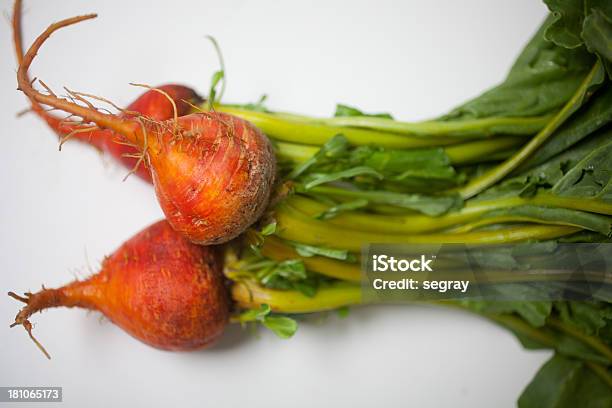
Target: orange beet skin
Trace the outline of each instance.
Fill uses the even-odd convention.
[[[275,155],[267,138],[255,127],[248,122],[236,117],[221,113],[212,112],[192,114],[178,118],[178,133],[152,130],[148,138],[148,153],[149,165],[158,199],[166,217],[173,227],[194,242],[202,244],[219,244],[234,238],[258,219],[267,206],[275,175]],[[166,121],[164,126],[173,127],[172,121]]]
[[[103,262],[100,272],[83,281],[76,281],[57,289],[44,289],[39,292],[23,297],[10,293],[14,297],[25,302],[26,306],[17,315],[15,323],[32,330],[28,318],[34,313],[52,307],[77,307],[99,311],[115,324],[137,339],[153,347],[165,350],[186,351],[207,347],[221,336],[229,318],[230,304],[222,272],[222,251],[217,247],[203,247],[193,244],[172,229],[166,221],[159,221],[131,238]]]
[[[82,118],[84,122],[96,124],[99,128],[109,130],[121,136],[124,142],[137,148],[150,172],[159,202],[170,225],[194,243],[205,245],[227,242],[242,233],[260,217],[268,204],[276,172],[275,156],[270,142],[260,130],[245,120],[218,112],[198,112],[162,121],[156,121],[144,116],[113,115],[101,112],[88,106],[79,105],[51,94],[44,94],[35,90],[28,76],[28,69],[39,49],[52,33],[63,27],[91,18],[96,15],[87,15],[68,19],[53,24],[37,38],[22,59],[17,76],[19,87],[35,104],[43,104]]]

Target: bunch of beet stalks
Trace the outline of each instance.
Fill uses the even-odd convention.
[[[56,30],[93,18],[95,14],[73,17],[50,25],[25,51],[21,37],[21,0],[15,0],[13,21],[18,87],[29,99],[32,111],[50,126],[63,143],[72,138],[105,152],[153,186],[165,217],[131,238],[104,261],[99,272],[85,280],[74,281],[61,288],[10,296],[24,303],[12,326],[21,325],[48,358],[47,352],[32,334],[31,315],[48,308],[63,306],[97,310],[138,340],[157,348],[167,350],[191,350],[209,346],[221,336],[228,322],[260,322],[282,337],[290,337],[296,329],[295,322],[284,315],[318,312],[362,304],[359,250],[368,243],[441,244],[446,243],[491,244],[563,240],[570,242],[599,242],[612,234],[612,204],[604,193],[563,193],[584,180],[567,169],[560,175],[540,171],[537,177],[551,177],[530,195],[513,191],[501,182],[555,160],[555,155],[568,155],[567,163],[589,170],[609,166],[610,132],[599,132],[612,119],[610,86],[604,86],[602,62],[588,58],[577,76],[565,78],[568,90],[552,104],[534,112],[490,115],[453,121],[453,117],[414,123],[395,121],[385,115],[367,115],[351,107],[339,106],[336,118],[324,119],[268,111],[257,105],[221,105],[211,92],[207,101],[187,86],[172,84],[150,88],[125,109],[101,97],[68,90],[65,97],[57,96],[44,82],[30,79],[29,68],[43,44]],[[610,339],[596,333],[581,333],[561,318],[571,306],[559,303],[542,317],[531,309],[490,312],[457,302],[441,302],[447,306],[467,307],[511,329],[523,340],[562,352],[561,335],[572,337],[599,358],[579,363],[612,388]],[[579,114],[590,120],[588,100],[592,97],[597,126],[587,126],[580,122],[570,135],[578,148],[570,151],[567,142],[555,144],[555,136],[573,125],[568,119],[584,104]],[[526,48],[525,55],[550,54],[549,45],[541,46],[541,31]],[[118,113],[99,110],[93,103],[111,104]],[[545,159],[537,163],[532,154],[539,149]],[[561,80],[552,74],[551,87]],[[584,149],[576,133],[586,140]],[[70,116],[56,116],[56,111]]]

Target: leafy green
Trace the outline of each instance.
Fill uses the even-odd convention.
[[[612,394],[609,387],[581,361],[555,354],[539,371],[520,397],[517,404],[521,408],[609,408],[612,404]]]
[[[271,310],[270,306],[266,304],[262,304],[260,309],[250,309],[242,313],[238,316],[238,320],[240,323],[244,323],[261,320],[269,314],[270,314]]]
[[[344,135],[336,135],[322,146],[320,150],[307,160],[296,166],[287,177],[291,179],[297,179],[301,181],[305,190],[324,184],[342,180],[350,180],[361,185],[390,187],[402,192],[426,192],[436,188],[456,186],[463,178],[456,173],[443,149],[424,149],[404,150],[365,146],[351,147]],[[381,185],[381,179],[385,184]]]
[[[366,147],[362,147],[355,150],[352,154],[351,161],[355,163],[361,163],[381,173],[386,181],[394,183],[401,191],[427,191],[434,185],[436,189],[445,186],[450,187],[456,185],[462,181],[462,177],[457,174],[444,150],[440,148],[428,149],[400,150]]]
[[[364,199],[358,199],[349,201],[338,204],[333,205],[324,211],[316,215],[315,218],[323,220],[331,219],[332,218],[343,212],[348,211],[364,208],[368,205],[368,201]]]
[[[553,42],[559,46],[566,48],[577,48],[584,44],[580,34],[584,17],[584,8],[583,1],[565,0],[561,1],[555,0],[544,0],[551,11],[553,17],[550,25],[546,28],[545,35],[546,39]]]
[[[587,155],[573,167],[560,179],[555,184],[551,189],[556,194],[564,196],[594,197],[606,202],[612,202],[612,139],[608,143],[595,149]]]
[[[393,119],[391,115],[387,113],[379,113],[371,114],[365,113],[357,108],[342,104],[336,104],[336,110],[334,116],[337,117],[350,117],[354,116],[361,117],[376,117],[380,118]]]
[[[255,275],[260,284],[268,288],[285,290],[294,289],[309,297],[313,297],[316,293],[319,285],[319,276],[312,274],[307,271],[303,261],[296,259],[288,259],[280,262],[269,261],[272,263],[267,267],[262,269]]]
[[[612,326],[612,304],[601,302],[582,302],[570,301],[568,302],[555,302],[554,307],[558,312],[560,319],[564,322],[589,335],[601,335],[607,326]],[[609,343],[612,343],[612,336],[605,337]]]
[[[607,128],[599,131],[545,162],[519,175],[506,180],[481,193],[475,200],[487,200],[518,195],[523,196],[532,196],[539,190],[549,190],[562,179],[565,175],[582,162],[581,169],[589,166],[587,158],[596,151],[604,152],[609,148],[610,138],[612,134],[612,128]],[[558,185],[559,193],[569,193],[571,185],[569,177],[562,185]],[[571,179],[582,186],[582,180]],[[599,176],[605,178],[605,168]],[[574,175],[579,174],[577,169]],[[605,160],[605,153],[603,159]]]
[[[384,190],[367,190],[347,189],[323,186],[311,188],[310,191],[316,194],[323,194],[354,199],[364,199],[373,204],[384,204],[406,209],[415,210],[427,215],[436,216],[441,215],[453,209],[460,208],[462,204],[461,198],[457,195],[437,195],[439,196],[416,194],[407,194]]]
[[[345,154],[349,146],[348,140],[342,135],[338,134],[327,141],[319,150],[316,154],[309,159],[295,167],[291,173],[286,177],[290,179],[294,179],[301,175],[310,168],[318,164],[325,163]]]
[[[288,241],[289,244],[294,247],[297,253],[301,256],[305,257],[309,257],[317,255],[339,260],[353,261],[354,260],[349,251],[310,245]]]
[[[554,134],[543,146],[539,148],[537,154],[528,159],[520,169],[525,170],[545,162],[556,155],[564,151],[592,134],[596,131],[612,121],[612,88],[609,84],[596,93],[588,103],[577,112],[561,127],[557,130]]]
[[[260,282],[267,286],[277,278],[283,278],[290,281],[296,281],[306,279],[307,277],[306,269],[302,261],[295,259],[291,259],[283,261],[276,264],[271,268],[260,276]]]
[[[490,302],[484,301],[469,301],[463,301],[464,305],[479,313],[488,314],[504,314],[515,313],[521,316],[531,325],[535,327],[543,327],[552,310],[552,302],[546,301],[516,301],[494,301]]]
[[[612,218],[582,211],[560,208],[545,207],[529,205],[513,207],[493,211],[486,213],[482,218],[493,218],[507,216],[523,217],[534,221],[558,223],[577,226],[600,233],[607,236],[612,234]]]
[[[579,226],[580,231],[554,240],[524,243],[481,259],[483,267],[502,265],[520,274],[552,256],[563,264],[567,260],[555,251],[559,243],[586,242],[612,242],[612,217],[608,216],[612,197],[612,85],[606,73],[612,74],[612,2],[603,0],[545,0],[552,12],[518,57],[503,82],[437,120],[413,123],[397,121],[387,114],[369,114],[350,106],[338,104],[334,118],[320,119],[266,111],[261,102],[244,108],[267,113],[248,116],[283,142],[287,157],[297,157],[282,172],[295,192],[325,204],[308,213],[287,210],[284,216],[299,219],[303,234],[320,235],[330,231],[340,238],[342,233],[379,231],[383,235],[391,222],[422,224],[434,234],[480,233],[485,230],[512,233],[520,222],[538,225],[544,230],[557,228],[546,223]],[[498,298],[476,297],[455,301],[459,305],[483,315],[510,329],[526,348],[555,350],[555,356],[541,369],[519,400],[520,407],[611,407],[612,285],[585,288],[579,282],[551,282],[549,293],[536,282],[521,282],[514,276],[515,281],[491,286]],[[312,296],[313,303],[335,278],[325,278],[323,268],[312,274],[305,267],[313,256],[324,256],[338,262],[355,262],[355,256],[347,251],[304,244],[299,233],[282,235],[285,230],[265,226],[261,232],[292,238],[288,243],[301,258],[278,262],[256,257],[252,262],[256,267],[248,271],[263,286]],[[499,142],[499,149],[478,150],[468,142],[441,148],[450,136],[481,138],[478,142]],[[295,331],[294,321],[268,319],[266,323],[281,335]],[[524,134],[507,146],[489,135]],[[530,205],[507,206],[516,197],[533,198]],[[270,311],[251,311],[250,319],[263,321]],[[308,232],[308,220],[323,227]],[[568,299],[581,299],[587,294],[589,301],[559,300],[550,294]],[[473,215],[470,209],[489,206]],[[304,242],[326,242],[304,238]]]
[[[359,176],[371,176],[381,180],[384,176],[372,168],[364,166],[355,166],[347,169],[329,173],[310,173],[304,184],[304,188],[307,190],[319,185],[339,180],[348,179]]]
[[[251,322],[259,322],[264,326],[272,331],[279,337],[285,339],[291,338],[297,330],[297,323],[295,320],[285,316],[279,316],[271,315],[271,310],[270,306],[266,304],[262,304],[260,309],[251,309],[244,312],[238,316],[238,320],[242,325]]]
[[[274,234],[276,230],[277,225],[276,221],[273,221],[263,227],[260,233],[264,236],[266,236]]]
[[[605,63],[606,68],[610,77],[612,77],[612,7],[609,2],[606,3],[605,0],[600,0],[602,5],[607,4],[607,9],[605,12],[600,9],[593,8],[588,16],[584,20],[582,35],[588,50],[600,56]]]
[[[554,23],[554,18],[549,18],[530,41],[519,56],[503,83],[495,87],[476,98],[456,108],[443,118],[447,120],[460,120],[498,116],[529,116],[549,114],[557,110],[567,102],[574,93],[593,64],[594,58],[583,48],[569,49],[556,45],[545,38],[544,34],[551,23]]]
[[[612,3],[607,0],[544,0],[552,13],[553,19],[545,34],[545,38],[562,47],[569,49],[575,49],[583,46],[602,60],[606,66],[609,74],[612,74],[610,70],[612,59]]]
[[[294,335],[297,330],[297,323],[295,320],[285,316],[267,316],[262,322],[263,325],[275,333],[279,338],[286,339],[290,338]]]
[[[350,312],[350,308],[348,306],[344,306],[337,309],[336,310],[338,317],[342,318],[343,319],[349,316]]]

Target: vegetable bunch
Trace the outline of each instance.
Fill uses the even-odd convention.
[[[360,249],[367,243],[439,244],[444,243],[491,244],[522,242],[610,242],[612,223],[612,7],[605,2],[547,0],[551,14],[518,57],[504,82],[436,119],[419,122],[401,122],[384,113],[369,114],[348,105],[338,105],[334,117],[318,118],[268,110],[262,100],[249,104],[222,104],[216,86],[225,82],[223,69],[215,74],[207,102],[188,91],[188,97],[158,89],[142,95],[165,95],[156,102],[174,108],[156,117],[151,106],[137,105],[116,115],[102,113],[84,101],[86,94],[72,93],[73,102],[36,91],[26,73],[36,53],[53,30],[91,17],[67,19],[48,28],[23,55],[19,33],[19,1],[15,7],[14,29],[19,63],[19,87],[30,98],[33,109],[66,139],[76,130],[99,134],[104,146],[114,138],[138,151],[154,185],[168,221],[155,224],[125,244],[103,266],[101,273],[84,284],[14,297],[27,304],[15,320],[31,333],[30,314],[51,306],[78,306],[100,310],[132,335],[153,346],[169,349],[189,349],[208,344],[220,335],[231,308],[219,279],[223,268],[233,302],[232,321],[244,324],[258,321],[282,337],[290,337],[298,327],[292,315],[337,310],[362,303]],[[517,401],[523,407],[612,406],[612,293],[608,289],[592,301],[493,302],[468,300],[436,302],[442,306],[463,308],[479,314],[511,330],[526,348],[544,348],[556,351]],[[41,103],[83,118],[83,123],[52,123]],[[224,248],[202,249],[197,245],[229,242]],[[193,295],[182,311],[177,300],[186,293]],[[150,282],[149,291],[135,292],[136,282]],[[175,250],[189,255],[173,257]]]

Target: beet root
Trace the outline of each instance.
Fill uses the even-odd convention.
[[[151,175],[146,166],[138,166],[138,149],[132,146],[115,142],[120,136],[110,130],[96,127],[85,126],[80,122],[68,120],[54,115],[34,100],[31,100],[31,110],[44,120],[47,124],[62,140],[75,139],[90,145],[108,154],[129,169],[134,169],[135,174],[151,183]],[[144,116],[154,121],[161,121],[188,114],[194,111],[192,106],[200,104],[203,100],[193,89],[179,84],[166,84],[147,91],[127,107],[118,116],[133,117],[137,114]],[[13,40],[17,61],[20,65],[23,59],[22,32],[21,18],[22,12],[22,0],[15,0],[12,23],[13,27]]]
[[[204,100],[191,88],[176,84],[166,84],[147,91],[126,108],[125,112],[118,116],[134,117],[138,114],[154,121],[161,121],[173,118],[176,110],[176,115],[181,116],[191,113],[193,110],[192,106],[200,103]],[[140,177],[148,182],[152,182],[150,170],[145,165],[138,166],[139,150],[133,146],[116,142],[123,138],[110,130],[100,130],[97,139],[101,141],[103,151],[107,152],[127,168],[132,170]]]
[[[180,351],[187,351],[209,346],[221,336],[229,319],[230,303],[222,272],[223,258],[222,250],[218,247],[203,247],[193,244],[172,229],[166,221],[159,221],[134,236],[103,261],[100,272],[85,280],[77,281],[56,289],[43,289],[36,293],[26,293],[24,297],[9,292],[10,296],[27,304],[17,315],[13,325],[23,325],[35,342],[44,350],[32,336],[29,318],[32,314],[53,307],[76,307],[99,311],[110,320],[137,339],[158,349]]]
[[[157,145],[149,149],[148,159],[158,200],[168,220],[176,230],[182,233],[195,243],[206,244],[219,244],[234,238],[259,218],[267,206],[275,175],[275,157],[270,143],[259,130],[246,121],[226,114],[213,112],[206,114],[198,113],[180,117],[178,123],[179,132],[176,136],[170,132],[161,132],[161,143],[154,139],[148,141]]]
[[[122,136],[123,142],[135,146],[140,152],[151,174],[159,202],[170,224],[194,243],[206,245],[227,242],[240,234],[260,217],[268,204],[276,172],[276,162],[271,143],[259,129],[242,119],[218,112],[199,112],[163,121],[155,121],[143,116],[124,116],[103,113],[88,106],[83,106],[51,94],[43,94],[34,89],[28,78],[28,69],[40,47],[53,32],[63,27],[96,17],[87,15],[68,19],[53,24],[37,38],[24,56],[17,73],[19,87],[33,102],[50,106],[82,118],[85,123],[94,123],[100,128],[110,130]]]

